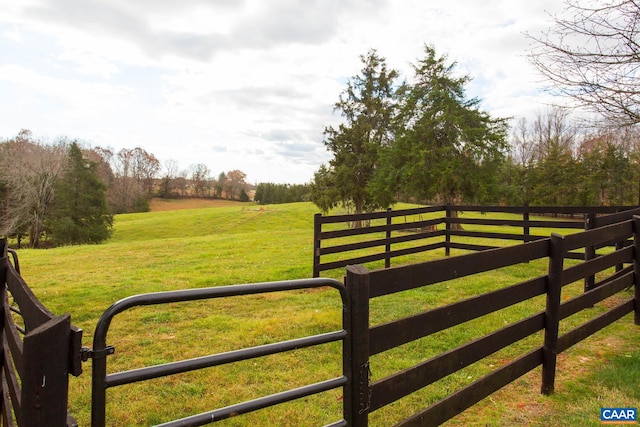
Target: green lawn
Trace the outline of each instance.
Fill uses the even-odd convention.
[[[90,346],[96,322],[104,310],[121,298],[139,293],[311,277],[312,269],[313,215],[318,211],[310,202],[259,207],[252,204],[122,215],[115,216],[115,233],[110,241],[101,245],[18,251],[24,278],[44,304],[56,313],[70,312],[73,322],[84,330],[84,344]],[[134,309],[115,317],[107,339],[117,352],[108,358],[109,373],[338,329],[341,321],[341,302],[335,291],[326,290],[292,292]],[[598,425],[600,406],[640,406],[637,384],[640,355],[640,327],[633,326],[632,315],[565,352],[559,357],[555,396],[541,396],[539,368],[450,421],[447,425]],[[341,345],[332,344],[107,390],[108,426],[151,425],[341,375]],[[534,262],[372,301],[371,324],[431,308],[545,273],[545,262]],[[539,298],[373,357],[371,362],[373,381],[541,309],[545,301]],[[480,377],[493,368],[541,342],[537,335],[486,359],[371,415],[371,425],[385,426],[398,422],[431,402]],[[337,390],[222,422],[225,426],[291,426],[324,425],[341,418],[342,393]],[[70,409],[83,427],[90,424],[90,361],[81,377],[71,379]],[[401,260],[411,262],[444,256],[442,250]],[[581,293],[580,283],[566,287],[566,296]],[[576,315],[575,323],[603,310],[597,306],[589,313]],[[322,275],[340,279],[345,272],[338,270]]]

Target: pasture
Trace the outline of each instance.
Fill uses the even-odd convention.
[[[179,201],[170,203],[177,209],[166,208],[148,213],[116,216],[113,239],[102,245],[19,251],[23,276],[41,301],[55,313],[70,312],[73,323],[85,330],[84,344],[90,346],[96,322],[104,310],[121,298],[140,293],[311,277],[313,242],[313,215],[318,211],[310,202],[260,207],[249,203],[202,207],[191,204],[187,210]],[[119,371],[337,329],[341,319],[341,303],[336,293],[323,290],[294,292],[137,309],[115,318],[107,341],[117,349],[109,359],[109,369]],[[450,421],[447,425],[599,425],[600,406],[640,406],[640,328],[634,326],[630,315],[560,355],[555,395],[548,397],[540,395],[540,371],[536,370]],[[240,363],[108,390],[107,424],[121,426],[154,424],[341,375],[340,346],[328,345]],[[449,303],[536,274],[544,274],[539,263],[534,262],[488,273],[480,279],[462,279],[424,290],[408,291],[372,308],[372,321],[378,323],[401,314]],[[428,340],[421,340],[377,356],[373,379],[436,354],[508,320],[539,309],[535,301]],[[324,425],[341,418],[342,396],[337,390],[219,423],[228,426],[260,425],[289,426]],[[459,386],[479,377],[490,365],[511,358],[509,351],[502,351],[464,370],[436,387],[429,387],[371,416],[371,425],[387,426],[402,419]],[[90,361],[81,377],[71,378],[70,409],[81,425],[90,425]],[[443,256],[443,251],[409,257],[408,262]],[[323,275],[341,279],[343,272],[338,270]],[[574,284],[569,292],[581,293],[581,284]],[[520,351],[530,345],[526,340],[518,345]]]

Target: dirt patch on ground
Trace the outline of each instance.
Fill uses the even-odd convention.
[[[196,198],[174,199],[165,199],[155,198],[150,201],[150,211],[154,212],[187,209],[195,209],[204,208],[221,207],[236,206],[247,205],[245,203],[234,201],[218,199],[204,199]]]

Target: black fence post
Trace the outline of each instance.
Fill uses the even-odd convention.
[[[634,307],[634,324],[640,326],[640,216],[633,216],[634,224],[633,230],[634,232],[634,298],[635,302]]]
[[[8,261],[8,250],[7,243],[6,239],[0,238],[0,286],[5,287],[6,285],[6,280]],[[3,319],[0,319],[1,323]],[[0,361],[0,367],[2,362]]]
[[[589,213],[585,214],[584,221],[584,227],[586,231],[596,228],[596,213]],[[589,276],[585,276],[584,283],[584,292],[587,292],[595,287],[595,278],[594,274]],[[593,260],[596,256],[596,251],[595,246],[589,245],[585,247],[585,261]]]
[[[318,213],[314,215],[314,225],[313,248],[313,277],[319,277],[320,271],[319,272],[320,257],[320,253],[321,241],[320,236],[322,227],[321,222],[322,214]]]
[[[70,324],[70,316],[58,316],[27,333],[24,338],[23,345],[23,370],[29,374],[22,376],[22,390],[20,415],[18,419],[18,425],[31,426],[67,426],[68,381]]]
[[[451,219],[451,206],[446,204],[445,209],[445,256],[450,256],[451,242],[451,226],[452,228]]]
[[[391,257],[390,252],[391,254],[391,245],[390,240],[391,238],[392,210],[391,208],[387,208],[386,215],[386,227],[385,242],[386,240],[385,249],[385,268],[390,268]]]
[[[529,206],[527,202],[523,206],[523,242],[526,243],[531,240],[530,239],[530,225],[529,223],[530,219]]]
[[[564,245],[564,236],[552,232],[550,242],[550,255],[548,271],[548,279],[546,297],[545,330],[544,336],[543,357],[542,380],[541,392],[546,395],[552,394],[554,390],[555,375],[558,350],[559,312],[560,308],[563,267],[565,252]]]
[[[623,241],[619,241],[621,242],[616,242],[615,246],[615,250],[618,251],[622,250],[625,246],[625,242]],[[624,269],[624,265],[621,263],[622,264],[617,264],[615,267],[615,271],[618,272],[619,272]]]
[[[349,326],[348,353],[345,357],[349,358],[348,362],[350,373],[346,386],[347,392],[344,399],[344,417],[349,427],[368,427],[368,414],[370,405],[369,386],[370,377],[369,358],[369,272],[364,266],[347,266],[346,279],[346,285],[348,297]]]

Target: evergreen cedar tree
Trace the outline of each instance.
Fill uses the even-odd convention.
[[[336,128],[329,126],[324,131],[325,138],[324,144],[333,155],[328,166],[323,165],[315,174],[311,195],[311,199],[324,213],[340,204],[358,213],[387,207],[386,198],[371,191],[371,186],[378,166],[380,149],[392,141],[395,97],[394,83],[398,75],[397,70],[387,69],[385,59],[379,56],[375,50],[371,50],[365,55],[361,56],[363,67],[359,75],[352,77],[334,107],[342,116],[345,121]]]
[[[97,164],[86,160],[77,144],[73,142],[69,147],[67,165],[63,175],[55,187],[55,203],[50,218],[49,228],[54,242],[60,245],[72,244],[99,243],[108,239],[112,232],[113,217],[108,208],[106,197],[106,186],[97,175]]]
[[[432,46],[425,46],[425,58],[413,66],[414,72],[413,81],[397,86],[398,71],[388,70],[384,59],[374,49],[361,58],[363,65],[360,74],[350,79],[334,108],[343,115],[344,123],[335,128],[330,126],[325,129],[325,145],[334,156],[327,165],[322,165],[314,176],[311,199],[322,211],[326,212],[339,205],[358,213],[384,208],[395,202],[397,193],[418,201],[438,200],[447,203],[471,200],[480,201],[488,199],[495,187],[495,170],[502,161],[507,150],[507,119],[495,119],[479,109],[480,99],[465,99],[464,87],[470,80],[469,76],[453,77],[454,64],[446,64],[446,56],[438,56]]]

